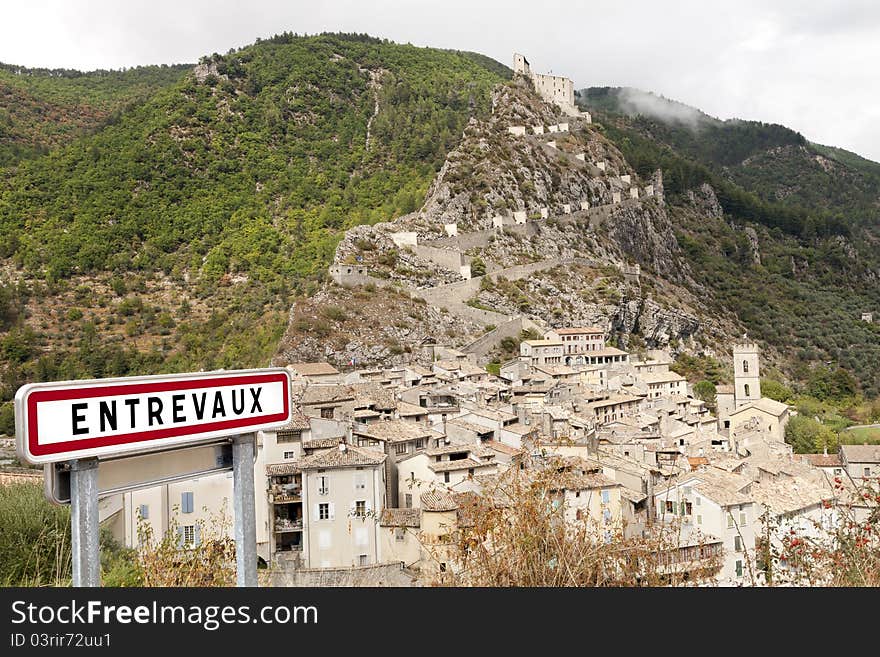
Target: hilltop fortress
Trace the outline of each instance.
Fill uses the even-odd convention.
[[[582,112],[575,106],[573,81],[569,78],[561,76],[532,73],[528,60],[522,55],[518,53],[514,53],[513,69],[515,74],[521,74],[531,79],[534,85],[535,91],[546,101],[560,107],[568,116],[583,117],[590,121],[590,113]]]

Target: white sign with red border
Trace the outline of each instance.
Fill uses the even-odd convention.
[[[155,450],[248,432],[278,428],[291,420],[290,373],[280,367],[252,370],[218,371],[196,373],[30,384],[21,387],[14,398],[18,456],[31,463],[38,464],[92,457],[104,457]]]

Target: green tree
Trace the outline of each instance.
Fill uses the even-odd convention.
[[[793,395],[792,390],[782,383],[773,379],[765,379],[761,378],[761,391],[762,395],[779,402],[785,402],[791,399]]]

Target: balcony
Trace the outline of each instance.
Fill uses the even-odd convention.
[[[274,533],[281,533],[302,531],[303,527],[303,523],[301,519],[294,521],[284,518],[275,518],[274,529]]]
[[[300,484],[278,484],[270,486],[270,502],[277,504],[301,501],[301,495],[302,493]]]

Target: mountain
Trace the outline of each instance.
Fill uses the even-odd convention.
[[[594,123],[572,117],[569,130],[554,136],[510,135],[511,125],[552,125],[568,120],[505,66],[476,53],[420,48],[359,35],[297,36],[286,32],[223,55],[208,55],[193,67],[85,74],[3,69],[2,86],[27,99],[3,125],[5,164],[0,165],[0,354],[0,432],[11,430],[11,396],[26,381],[254,366],[294,359],[329,359],[341,364],[402,360],[432,339],[479,351],[480,362],[499,364],[520,334],[570,322],[604,323],[614,344],[637,351],[663,345],[678,354],[713,355],[726,362],[729,341],[745,332],[761,342],[769,363],[792,381],[804,380],[821,364],[840,365],[855,376],[865,395],[880,393],[880,327],[860,321],[861,312],[880,313],[877,165],[850,153],[815,145],[782,126],[718,119],[659,97],[625,108],[617,90],[583,90],[579,101],[593,112]],[[328,275],[329,264],[367,271],[368,285],[338,285]],[[493,218],[525,211],[529,224],[493,230]],[[417,233],[417,248],[394,242],[393,232]],[[490,275],[461,282],[460,264]],[[453,222],[461,235],[445,234]],[[632,186],[641,198],[626,200]]]
[[[65,69],[32,69],[0,63],[0,167],[12,165],[23,159],[45,154],[84,135],[92,133],[117,120],[126,109],[147,99],[159,90],[179,80],[193,66],[185,65],[137,67],[123,71],[98,70],[86,73]]]
[[[840,365],[857,376],[866,394],[875,395],[880,391],[880,333],[877,326],[861,321],[862,312],[877,313],[880,303],[880,165],[843,150],[815,145],[783,126],[738,120],[719,121],[684,105],[634,90],[596,88],[580,90],[579,103],[590,109],[635,169],[644,172],[660,167],[673,205],[687,199],[692,190],[707,184],[716,193],[723,215],[713,220],[676,222],[676,237],[701,285],[712,291],[717,312],[735,313],[754,338],[786,348],[791,375],[803,377],[810,364]]]
[[[474,55],[396,44],[355,34],[301,37],[285,33],[228,54],[208,56],[174,83],[160,87],[147,101],[125,108],[115,120],[40,157],[24,159],[5,169],[0,184],[0,251],[6,284],[0,287],[0,350],[5,362],[3,400],[26,380],[256,365],[266,363],[283,331],[292,296],[310,291],[323,273],[345,228],[386,219],[418,208],[427,188],[470,117],[490,111],[489,91],[503,79]]]

